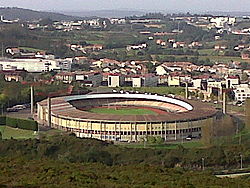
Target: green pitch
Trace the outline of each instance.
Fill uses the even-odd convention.
[[[114,114],[117,115],[138,115],[153,114],[153,115],[156,114],[154,111],[147,109],[128,108],[117,109],[111,108],[93,108],[89,110],[89,112],[96,113]]]

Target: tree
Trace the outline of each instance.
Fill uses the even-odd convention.
[[[147,62],[146,64],[147,70],[148,68],[149,73],[153,73],[155,70],[155,65],[151,62]]]
[[[213,130],[213,119],[207,119],[202,127],[202,140],[204,144],[209,145],[212,143],[212,138],[214,137]]]
[[[147,138],[147,142],[150,144],[154,144],[156,140],[155,137],[151,136],[148,136]]]
[[[159,137],[155,137],[155,143],[157,144],[161,144],[165,141],[164,140],[162,137],[158,136]]]
[[[245,105],[246,113],[245,111],[246,115],[246,124],[245,125],[247,129],[250,129],[250,99],[247,99]]]
[[[52,25],[53,24],[53,20],[52,20],[49,18],[44,18],[46,19],[43,19],[38,23],[43,26],[49,25]]]
[[[241,81],[247,81],[248,80],[248,76],[245,72],[242,74]]]

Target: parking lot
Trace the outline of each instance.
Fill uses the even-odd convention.
[[[6,112],[6,115],[12,117],[18,118],[25,119],[31,118],[32,116],[30,112],[30,108],[25,108],[27,109],[20,110],[16,112]]]

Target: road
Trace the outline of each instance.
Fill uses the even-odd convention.
[[[238,173],[230,174],[216,175],[215,176],[219,178],[236,178],[242,176],[250,175],[250,172],[246,172],[242,173]]]
[[[29,119],[27,118],[32,117],[31,113],[30,112],[30,108],[25,108],[27,109],[20,110],[17,112],[6,112],[6,115],[10,117],[12,117],[24,119]]]

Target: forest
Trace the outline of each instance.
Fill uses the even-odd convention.
[[[250,144],[219,146],[211,146],[204,149],[185,149],[181,145],[176,149],[167,150],[155,149],[136,149],[128,148],[98,140],[82,138],[76,138],[73,134],[67,135],[65,134],[51,137],[43,137],[39,139],[21,140],[15,140],[13,139],[0,141],[0,183],[1,187],[15,186],[32,187],[65,187],[66,185],[72,187],[120,187],[177,187],[250,187],[250,177],[245,177],[237,179],[222,179],[216,178],[213,174],[214,170],[239,167],[239,155],[240,151],[244,156],[244,165],[249,164],[249,150]],[[205,157],[205,172],[201,168],[201,159]]]

